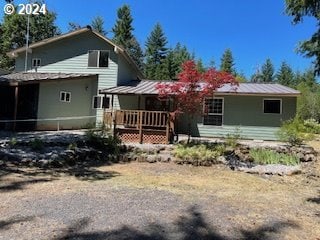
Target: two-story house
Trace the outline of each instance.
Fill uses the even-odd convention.
[[[96,125],[103,122],[114,128],[120,137],[125,141],[160,143],[167,142],[173,133],[185,133],[189,130],[184,117],[176,117],[168,112],[173,110],[174,104],[169,101],[163,102],[158,99],[158,92],[156,87],[159,81],[151,80],[143,80],[143,75],[127,53],[122,47],[115,44],[104,36],[87,27],[31,44],[28,48],[22,47],[9,52],[8,56],[15,59],[15,72],[11,74],[0,76],[0,129],[34,130],[79,129],[92,124]],[[293,118],[296,112],[296,103],[299,92],[293,89],[277,84],[240,83],[236,90],[227,85],[217,89],[213,97],[208,99],[198,109],[202,110],[191,125],[192,135],[203,137],[224,137],[239,130],[242,138],[272,140],[276,139],[276,132],[283,121]]]

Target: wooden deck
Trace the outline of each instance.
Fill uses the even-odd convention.
[[[114,130],[114,134],[118,135],[121,140],[126,143],[140,143],[163,144],[168,144],[174,132],[174,113],[167,112],[163,111],[155,111],[133,110],[118,110],[111,112],[104,112],[104,124]]]

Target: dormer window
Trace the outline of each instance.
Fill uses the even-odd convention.
[[[33,58],[32,61],[32,68],[37,68],[41,66],[41,59],[39,58]]]
[[[99,68],[104,68],[108,67],[109,61],[109,51],[105,50],[89,50],[88,55],[88,67]]]

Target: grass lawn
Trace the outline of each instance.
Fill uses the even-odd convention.
[[[266,177],[231,171],[221,166],[207,167],[195,167],[176,165],[172,163],[134,163],[117,164],[91,169],[91,171],[73,176],[62,172],[46,171],[39,169],[2,169],[0,180],[0,239],[169,239],[228,239],[317,239],[320,235],[320,183],[319,179],[320,171],[319,162],[315,163],[308,171],[301,175],[282,177]]]

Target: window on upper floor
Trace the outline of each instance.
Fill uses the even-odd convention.
[[[89,50],[88,55],[88,67],[101,68],[108,67],[109,61],[109,53],[111,53],[107,50]]]
[[[95,109],[110,108],[110,99],[109,97],[99,96],[94,96],[93,98],[93,102],[92,107]]]
[[[32,68],[36,68],[41,66],[41,59],[39,58],[33,58],[32,61]]]
[[[281,114],[282,112],[282,104],[281,99],[264,99],[263,102],[263,111],[264,113]]]

